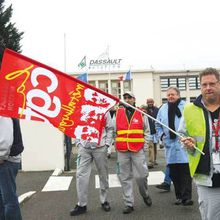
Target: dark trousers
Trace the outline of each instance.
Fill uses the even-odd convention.
[[[2,164],[0,164],[0,220],[20,220],[22,219],[20,209],[16,192],[16,182],[15,180],[21,163],[17,163],[6,161]]]
[[[189,164],[187,163],[179,163],[175,164],[169,164],[170,172],[170,176],[172,181],[173,181],[175,192],[176,198],[184,200],[191,199],[192,191],[192,179],[190,175],[189,166]]]

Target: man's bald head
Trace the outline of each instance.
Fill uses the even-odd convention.
[[[154,102],[153,98],[148,98],[146,101],[147,106],[149,107],[153,107],[154,106]]]

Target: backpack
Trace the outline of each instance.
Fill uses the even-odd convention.
[[[21,131],[20,124],[19,120],[15,118],[11,118],[13,123],[13,138],[14,138],[10,152],[10,156],[16,156],[23,152],[24,148],[23,144]]]

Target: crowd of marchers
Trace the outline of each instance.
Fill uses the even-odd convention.
[[[144,105],[139,108],[135,106],[135,96],[132,92],[128,91],[123,94],[124,102],[120,104],[117,108],[112,109],[106,116],[106,123],[103,128],[102,141],[99,145],[86,141],[78,140],[76,144],[78,147],[78,158],[76,178],[78,201],[74,209],[70,211],[70,215],[73,216],[84,214],[87,210],[89,177],[91,172],[91,165],[94,159],[100,179],[100,201],[102,209],[107,212],[111,210],[110,204],[107,198],[108,180],[108,159],[111,155],[111,148],[113,143],[116,150],[117,158],[117,174],[122,187],[122,197],[124,204],[123,214],[128,214],[134,211],[133,179],[135,179],[144,203],[150,207],[153,203],[148,186],[148,170],[157,165],[157,146],[164,148],[166,162],[164,182],[156,186],[158,189],[170,191],[171,182],[173,182],[176,200],[172,203],[179,206],[192,206],[192,181],[194,180],[197,188],[200,213],[203,220],[207,220],[220,219],[220,110],[220,74],[215,68],[207,68],[199,74],[201,89],[201,93],[193,103],[187,103],[181,99],[181,94],[179,88],[171,86],[166,90],[167,102],[158,108],[154,104],[154,100],[149,97]]]
[[[75,207],[70,212],[70,216],[77,216],[87,212],[89,182],[93,160],[96,166],[100,182],[100,190],[99,195],[101,208],[108,213],[111,209],[107,192],[109,187],[108,176],[108,159],[111,155],[111,148],[114,144],[117,156],[117,174],[121,184],[122,198],[124,204],[123,213],[128,214],[134,211],[134,202],[133,179],[135,180],[144,203],[149,207],[153,204],[148,185],[148,179],[149,169],[157,165],[157,146],[164,148],[166,162],[164,182],[155,186],[159,189],[169,191],[172,181],[175,193],[174,204],[180,206],[192,206],[192,181],[194,181],[197,188],[199,209],[203,220],[215,220],[220,219],[220,100],[220,74],[215,68],[207,68],[199,74],[201,93],[193,103],[187,103],[181,99],[180,90],[176,87],[169,87],[166,92],[167,102],[157,109],[152,98],[147,97],[146,104],[137,109],[135,96],[130,90],[123,94],[124,101],[116,108],[111,109],[105,116],[101,140],[99,144],[83,140],[74,140],[78,149],[76,178],[77,200]],[[23,149],[21,133],[18,121],[1,116],[0,121],[0,220],[18,220],[22,219],[16,191],[16,178],[20,165],[21,158],[20,154]]]

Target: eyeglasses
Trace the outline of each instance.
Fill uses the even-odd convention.
[[[206,83],[201,84],[201,88],[207,88],[208,86],[213,88],[214,87],[220,82],[218,81],[214,82]]]

